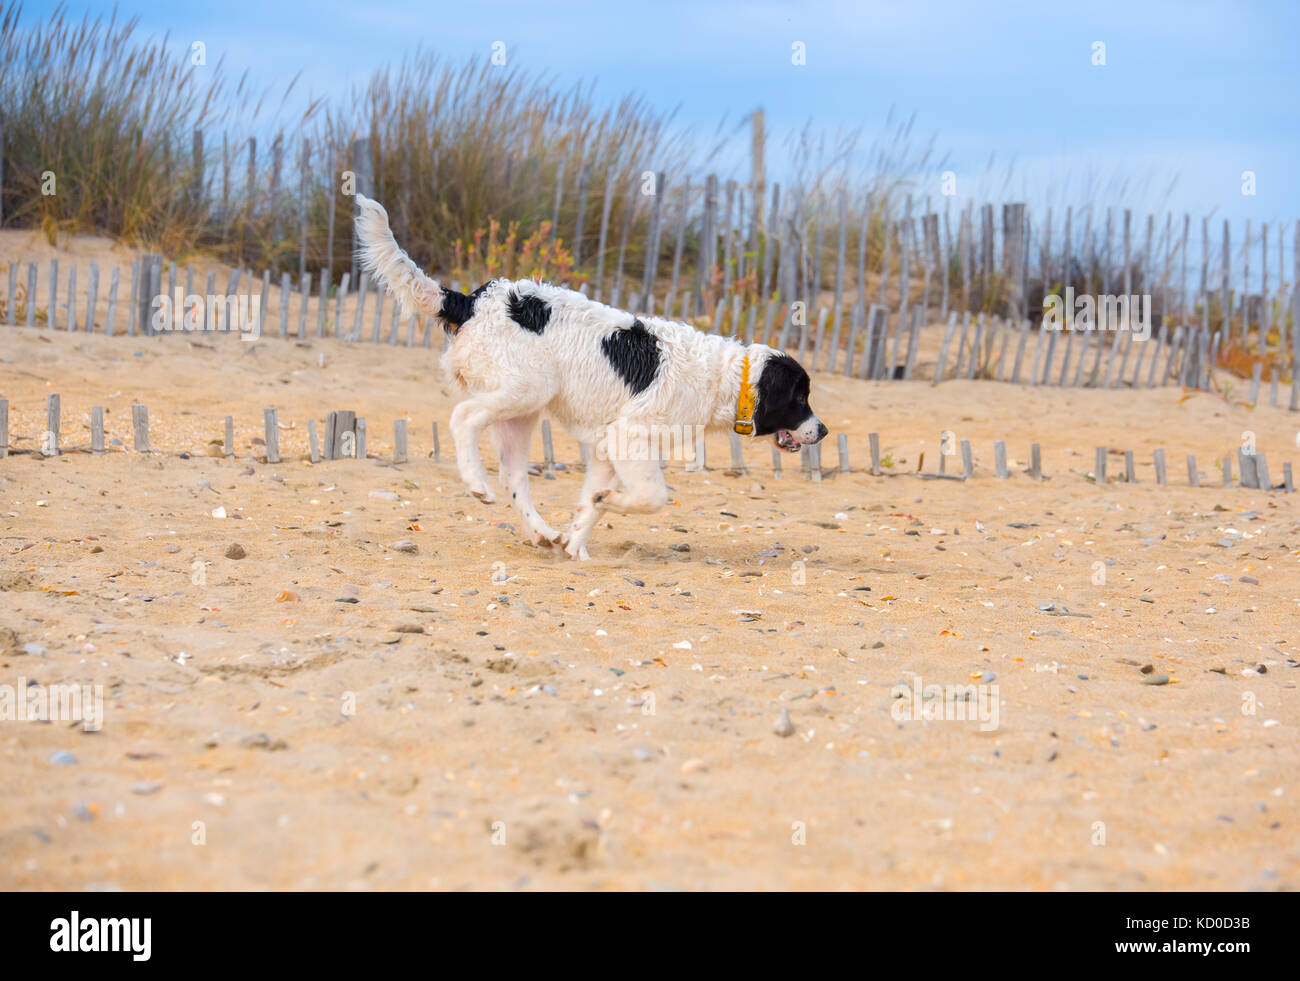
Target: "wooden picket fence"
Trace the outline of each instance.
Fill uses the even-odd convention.
[[[1104,317],[1090,330],[1034,329],[1029,320],[949,312],[936,362],[926,375],[934,384],[951,379],[981,379],[1039,386],[1112,388],[1119,386],[1137,388],[1171,384],[1208,389],[1225,333],[1211,329],[1207,304],[1197,325],[1157,325],[1145,338],[1123,324],[1109,324]],[[844,331],[828,309],[820,308],[814,322],[772,300],[742,308],[742,297],[733,293],[729,312],[719,299],[711,321],[696,321],[699,328],[788,350],[812,370],[877,381],[918,379],[918,353],[927,311],[923,302],[898,311],[881,304],[852,308]],[[287,272],[281,276],[275,333],[268,318],[272,286],[269,270],[256,281],[248,270],[233,269],[219,294],[214,272],[207,274],[201,330],[233,330],[240,325],[229,323],[229,301],[241,299],[263,335],[302,339],[330,337],[350,342],[432,347],[435,319],[411,317],[401,320],[395,301],[362,274],[348,315],[350,272],[333,288],[324,269],[314,291],[310,272],[295,283]],[[165,265],[161,255],[147,253],[132,263],[127,291],[118,266],[111,269],[105,319],[98,316],[100,269],[90,262],[85,300],[78,295],[78,267],[66,270],[66,295],[60,296],[60,260],[50,259],[43,283],[38,263],[26,263],[26,283],[19,303],[20,262],[9,263],[7,301],[0,324],[36,326],[38,297],[47,297],[44,329],[147,337],[168,332],[155,326],[155,297],[182,298],[173,308],[173,327],[183,329],[184,304],[196,287],[193,265],[184,270],[183,287],[176,263]],[[1300,410],[1300,372],[1291,371],[1289,409]],[[1256,403],[1262,382],[1263,362],[1255,361],[1249,402]],[[1281,376],[1274,362],[1268,380],[1271,404],[1277,405]],[[629,297],[633,311],[648,315],[655,307],[652,294],[644,308],[637,296]]]
[[[368,452],[366,420],[350,410],[326,412],[324,442],[320,442],[316,418],[307,421],[311,465],[333,460],[372,458],[395,466],[409,463],[408,428],[406,419],[394,420],[393,454],[384,459]],[[949,431],[940,434],[941,454],[937,471],[924,471],[924,452],[915,471],[894,471],[886,475],[882,462],[879,433],[868,433],[869,467],[865,472],[873,477],[898,476],[966,481],[977,476],[971,442],[963,438],[959,444]],[[48,395],[46,427],[36,447],[26,452],[48,458],[79,451],[96,457],[114,451],[105,443],[104,412],[100,405],[90,408],[90,446],[63,447],[60,440],[63,403],[58,393]],[[1238,486],[1257,490],[1294,492],[1292,463],[1283,463],[1281,485],[1273,484],[1265,454],[1236,448]],[[812,482],[856,472],[850,462],[849,435],[841,432],[836,439],[838,459],[833,467],[822,466],[822,444],[803,447],[800,452],[800,476]],[[529,466],[536,473],[587,466],[587,446],[582,446],[582,460],[574,464],[556,461],[550,420],[542,421],[543,463]],[[268,407],[263,413],[265,453],[258,459],[273,466],[287,462],[280,455],[278,410]],[[137,454],[155,453],[150,444],[148,407],[142,404],[132,404],[132,451]],[[739,476],[753,470],[745,458],[743,440],[729,433],[730,464],[724,471]],[[689,472],[709,471],[705,435],[698,430],[685,469]],[[8,400],[0,399],[0,460],[11,456]],[[224,417],[224,439],[218,456],[233,460],[237,455],[233,416]],[[1010,478],[1005,441],[995,441],[993,476],[1001,481]],[[1094,468],[1088,478],[1098,485],[1106,485],[1109,449],[1097,446]],[[1040,444],[1032,443],[1026,475],[1032,482],[1047,479],[1042,469]],[[1168,484],[1164,448],[1153,451],[1156,484],[1164,487]],[[427,455],[435,464],[442,463],[439,424],[433,421],[431,447]],[[1123,483],[1137,483],[1134,452],[1125,450]],[[1188,487],[1201,487],[1200,475],[1194,454],[1186,457]],[[1222,487],[1233,487],[1233,468],[1231,455],[1221,459]],[[778,479],[784,475],[782,451],[771,447],[771,474]],[[961,470],[948,473],[947,460],[960,446]]]

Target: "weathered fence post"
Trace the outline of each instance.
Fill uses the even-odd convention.
[[[44,456],[51,457],[60,455],[61,399],[59,394],[52,393],[47,396],[47,426],[42,443],[42,452]]]
[[[93,406],[91,412],[91,450],[93,454],[99,455],[105,453],[103,408],[99,406]]]
[[[555,462],[553,444],[552,431],[549,419],[542,421],[542,436],[544,460],[543,471],[553,470]],[[435,423],[435,435],[436,433],[436,421]]]
[[[279,448],[277,410],[273,408],[264,409],[264,425],[266,453],[266,463],[271,464],[280,463]]]
[[[393,463],[398,464],[407,463],[407,424],[405,419],[396,419],[394,425],[394,454]]]
[[[147,406],[140,404],[132,404],[132,417],[134,446],[135,452],[150,453],[148,425],[148,413]]]
[[[731,463],[731,472],[742,475],[747,472],[744,460],[742,443],[739,436],[732,432],[729,436]]]

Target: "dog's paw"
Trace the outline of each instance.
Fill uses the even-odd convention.
[[[585,561],[589,560],[590,556],[585,545],[579,545],[575,548],[575,542],[571,539],[566,542],[564,549],[565,553],[571,558],[576,560]]]
[[[550,549],[556,545],[563,546],[567,544],[568,540],[567,535],[550,529],[534,531],[531,536],[533,544],[546,549]]]

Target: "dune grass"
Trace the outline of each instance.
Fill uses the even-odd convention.
[[[769,171],[791,175],[781,188],[781,221],[772,221],[772,183],[763,190],[765,222],[752,229],[753,197],[743,175],[733,183],[744,194],[745,214],[734,213],[729,245],[723,234],[727,180],[719,181],[715,215],[716,244],[705,242],[701,218],[705,179],[741,126],[703,146],[674,125],[674,116],[631,96],[605,106],[586,84],[560,89],[543,77],[483,60],[453,64],[426,50],[375,71],[366,85],[338,102],[314,101],[289,122],[282,117],[295,83],[278,93],[256,89],[247,76],[232,79],[222,64],[197,66],[183,47],[140,35],[137,21],[115,16],[72,19],[62,5],[50,16],[32,21],[14,0],[0,9],[0,112],[4,119],[3,221],[6,226],[41,227],[51,242],[69,232],[97,232],[180,259],[195,252],[278,273],[328,268],[333,283],[351,266],[351,187],[372,193],[388,207],[399,240],[422,266],[473,280],[495,273],[548,276],[630,295],[642,288],[654,198],[644,192],[649,177],[660,205],[659,251],[650,278],[661,296],[675,279],[679,292],[697,285],[701,261],[713,255],[717,264],[703,280],[706,313],[725,291],[748,303],[774,295],[784,304],[796,294],[857,303],[862,266],[866,301],[919,302],[929,268],[929,305],[939,306],[943,257],[922,232],[922,215],[939,212],[939,235],[954,246],[946,258],[951,308],[1004,313],[1019,280],[1003,268],[1000,249],[985,273],[978,211],[967,224],[936,190],[946,163],[934,140],[917,137],[914,118],[889,117],[871,143],[861,129],[829,136],[808,125],[783,140],[770,139]],[[1044,248],[1041,216],[1033,216],[1025,301],[1032,316],[1047,292],[1119,290],[1123,277],[1117,235],[1102,237],[1103,209],[1088,206],[1089,243],[1077,225],[1070,262]],[[1129,260],[1132,288],[1159,294],[1172,284],[1160,240],[1149,271],[1140,245]],[[846,262],[841,279],[837,265],[839,216],[846,218]],[[1103,189],[1090,182],[1084,191],[1128,193],[1128,183]],[[788,243],[791,254],[776,261],[776,242]],[[1015,166],[1007,163],[1001,186],[1010,188]]]

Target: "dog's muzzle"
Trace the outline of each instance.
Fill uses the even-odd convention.
[[[774,435],[774,441],[776,446],[786,452],[796,452],[804,445],[818,444],[830,431],[816,417],[812,417],[795,430],[784,429],[778,430]]]

